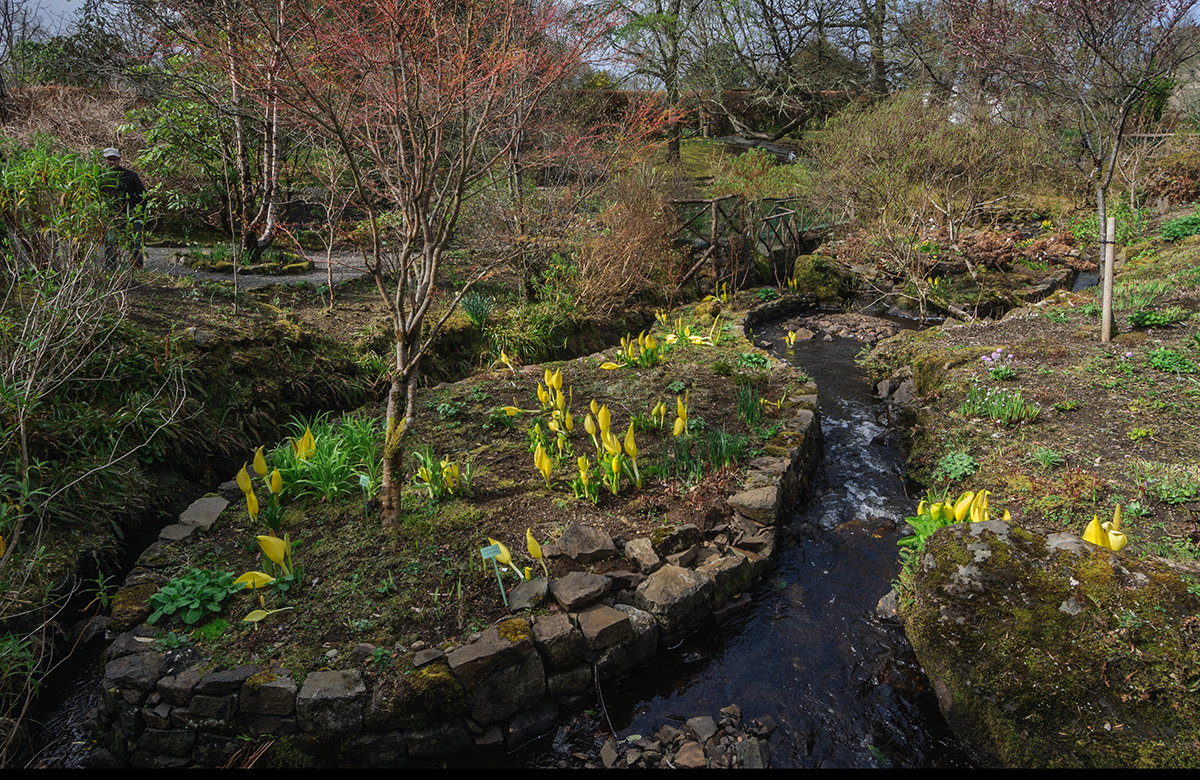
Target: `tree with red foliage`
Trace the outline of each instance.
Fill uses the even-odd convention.
[[[601,45],[613,19],[607,14],[574,15],[557,3],[533,0],[372,0],[303,0],[282,6],[264,4],[247,20],[274,39],[283,61],[270,92],[287,107],[288,119],[322,131],[347,160],[358,206],[367,212],[364,260],[390,316],[395,339],[392,382],[388,397],[381,498],[385,522],[394,522],[400,506],[403,440],[413,425],[421,359],[463,295],[496,263],[481,268],[436,319],[431,319],[442,262],[468,199],[508,183],[506,169],[546,119],[545,102]],[[662,110],[643,106],[636,113],[637,139],[663,124]],[[586,161],[577,130],[562,140],[576,166]]]
[[[948,49],[968,84],[958,84],[960,92],[969,91],[984,101],[985,107],[1005,120],[1047,130],[1048,137],[1082,173],[1095,193],[1099,241],[1103,247],[1108,195],[1124,141],[1134,118],[1161,93],[1178,68],[1200,52],[1200,38],[1190,16],[1199,0],[941,0],[942,25]]]

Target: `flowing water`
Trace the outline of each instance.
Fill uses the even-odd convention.
[[[974,764],[949,731],[900,627],[875,618],[875,605],[889,590],[898,570],[896,542],[904,515],[914,507],[904,490],[903,461],[889,441],[885,406],[871,398],[865,374],[853,361],[862,345],[852,340],[798,344],[789,359],[815,378],[820,389],[825,449],[807,503],[787,522],[778,566],[756,590],[754,609],[720,631],[704,632],[666,654],[653,666],[604,689],[608,714],[620,737],[652,734],[659,725],[699,715],[717,716],[721,707],[737,703],[746,718],[769,716],[778,724],[769,741],[772,767],[962,767]],[[59,689],[40,756],[44,766],[68,767],[81,765],[87,737],[80,730],[81,715],[95,700],[99,678],[94,664]],[[545,767],[548,756],[541,745],[539,758],[513,756],[499,763],[522,761]],[[782,344],[779,332],[761,334]]]
[[[650,669],[606,690],[608,713],[620,737],[652,734],[659,725],[701,715],[717,716],[720,708],[736,703],[746,718],[768,715],[779,724],[769,741],[772,767],[963,767],[974,763],[949,732],[900,626],[876,619],[875,607],[898,573],[896,541],[913,501],[905,496],[902,458],[887,442],[886,407],[870,397],[867,379],[853,361],[862,344],[837,338],[833,341],[798,344],[789,359],[815,378],[821,393],[821,413],[826,449],[807,502],[789,522],[779,565],[755,593],[755,607],[738,623],[687,642]]]

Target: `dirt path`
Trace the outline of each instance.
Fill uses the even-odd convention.
[[[232,282],[232,275],[198,270],[177,262],[177,255],[189,253],[190,249],[186,247],[145,247],[145,269],[177,276],[189,276],[204,280]],[[327,263],[323,252],[313,252],[305,256],[313,262],[313,268],[309,273],[280,276],[266,276],[243,273],[238,275],[239,285],[242,289],[256,289],[279,284],[296,285],[307,283],[316,286],[326,284],[329,280]],[[340,251],[334,253],[332,258],[334,283],[362,277],[366,275],[363,259],[357,252]]]

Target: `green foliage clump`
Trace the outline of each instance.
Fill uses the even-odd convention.
[[[185,574],[170,581],[151,597],[150,602],[153,611],[147,622],[153,624],[163,616],[177,616],[187,625],[194,625],[207,615],[220,611],[222,601],[230,594],[242,587],[234,585],[234,578],[232,574],[192,568]]]
[[[1181,354],[1169,348],[1163,347],[1151,351],[1147,354],[1149,365],[1161,371],[1175,373],[1196,373],[1197,369],[1194,363]]]
[[[752,148],[739,155],[719,158],[715,161],[715,171],[709,189],[710,197],[720,197],[735,195],[749,200],[790,198],[806,194],[812,186],[811,173],[800,163],[778,164],[773,155],[759,148]]]
[[[934,471],[933,478],[943,478],[951,480],[957,480],[970,476],[978,470],[978,463],[975,458],[965,451],[954,451],[948,453],[939,460]]]
[[[1036,404],[1025,401],[1020,391],[994,390],[976,386],[969,389],[965,400],[958,409],[959,414],[968,418],[986,418],[1007,426],[1033,421],[1038,416],[1040,409]]]
[[[1170,220],[1162,224],[1161,235],[1164,240],[1173,242],[1192,235],[1200,234],[1200,214],[1190,215]]]
[[[1115,217],[1116,241],[1120,244],[1125,244],[1137,237],[1143,226],[1143,218],[1140,211],[1132,212],[1124,200],[1117,199],[1109,203],[1106,208],[1106,217]],[[1090,211],[1080,214],[1070,221],[1068,227],[1076,241],[1082,244],[1095,244],[1099,236],[1098,227],[1098,215]]]
[[[1186,313],[1181,307],[1169,307],[1162,310],[1144,309],[1133,313],[1128,317],[1132,327],[1141,328],[1169,327],[1182,321],[1186,317]]]
[[[476,290],[472,289],[465,294],[460,302],[460,306],[468,318],[476,327],[483,328],[489,318],[494,307],[494,298],[487,296]]]

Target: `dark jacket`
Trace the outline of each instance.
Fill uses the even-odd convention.
[[[111,175],[104,185],[104,193],[113,200],[120,210],[131,211],[142,206],[145,196],[145,188],[137,174],[121,165],[110,170]]]

